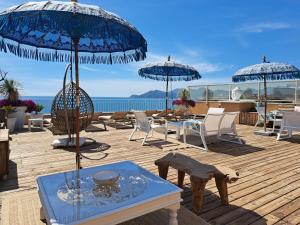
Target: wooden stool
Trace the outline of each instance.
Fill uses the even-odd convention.
[[[222,204],[227,205],[229,204],[228,197],[227,183],[232,183],[238,180],[239,174],[235,171],[229,168],[200,163],[200,162],[193,159],[184,155],[177,153],[170,153],[154,162],[158,166],[159,174],[163,179],[167,179],[168,170],[170,166],[171,167],[178,170],[178,186],[182,188],[184,179],[186,173],[190,176],[192,195],[192,199],[193,209],[197,214],[200,213],[203,203],[203,199],[205,187],[207,182],[214,177],[215,179],[216,185],[219,192]]]

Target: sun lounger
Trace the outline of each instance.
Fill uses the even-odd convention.
[[[132,119],[128,116],[128,112],[114,112],[113,114],[109,115],[100,115],[98,118],[98,120],[106,125],[110,125],[112,124],[117,130],[121,125],[122,127],[126,126],[131,125],[129,126],[133,127],[133,123]]]

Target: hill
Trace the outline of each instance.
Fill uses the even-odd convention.
[[[153,90],[149,91],[145,93],[138,95],[131,95],[130,98],[165,98],[165,93],[164,91],[156,90]],[[182,89],[175,89],[171,92],[169,92],[169,97],[177,98],[178,94],[178,92]]]

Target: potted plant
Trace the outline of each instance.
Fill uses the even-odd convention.
[[[13,132],[15,128],[16,121],[16,117],[13,117],[13,113],[15,112],[15,108],[11,106],[3,106],[2,109],[5,110],[7,119],[7,129],[9,129],[9,132]]]
[[[18,82],[14,80],[4,79],[4,80],[0,85],[0,94],[1,94],[6,98],[0,101],[0,107],[7,106],[11,106],[15,107],[15,111],[12,116],[13,117],[17,118],[15,127],[18,128],[23,128],[25,120],[25,112],[29,112],[29,113],[35,110],[36,104],[31,100],[20,100],[19,90],[21,86]]]
[[[44,116],[41,112],[44,108],[44,106],[40,104],[36,104],[35,107],[34,111],[32,112],[35,112],[30,114],[30,118],[35,119],[43,119],[43,115]],[[33,121],[33,125],[38,125],[38,122]]]
[[[172,104],[175,106],[176,110],[176,111],[180,111],[184,113],[185,117],[187,113],[189,108],[195,106],[195,102],[194,101],[190,99],[190,93],[188,89],[182,89],[179,94],[179,98],[180,99],[174,100]]]

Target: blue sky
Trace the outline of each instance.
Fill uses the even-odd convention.
[[[266,55],[270,61],[290,63],[300,68],[300,28],[299,24],[300,18],[300,0],[294,0],[169,0],[78,0],[82,3],[94,4],[117,14],[130,22],[143,34],[148,43],[148,56],[147,61],[122,65],[80,65],[80,72],[81,86],[92,96],[101,96],[124,97],[134,94],[139,94],[149,90],[158,89],[163,90],[165,85],[161,82],[142,79],[137,75],[137,70],[146,63],[164,61],[169,54],[176,61],[196,67],[202,76],[200,81],[173,83],[173,88],[182,87],[189,85],[230,82],[232,74],[241,67],[261,62],[262,55]],[[19,80],[22,85],[22,95],[28,95],[51,96],[56,94],[62,85],[62,79],[66,64],[62,63],[48,63],[22,59],[0,52],[0,68],[8,72],[8,78]],[[25,2],[22,0],[0,0],[0,9]]]

